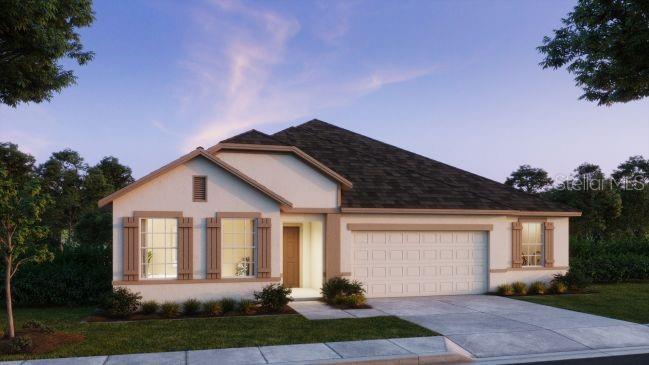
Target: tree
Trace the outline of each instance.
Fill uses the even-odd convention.
[[[20,184],[10,176],[4,167],[0,167],[0,252],[5,271],[4,279],[5,291],[5,303],[7,318],[7,335],[11,338],[15,338],[15,330],[14,326],[11,281],[13,277],[21,266],[28,262],[42,262],[52,258],[52,254],[48,251],[47,246],[37,244],[38,240],[46,234],[46,228],[41,223],[41,216],[50,199],[42,193],[38,179],[33,178],[26,183]]]
[[[77,28],[89,26],[94,19],[91,0],[44,0],[34,1],[12,0],[0,0],[0,102],[14,107],[23,102],[40,102],[51,99],[53,92],[58,92],[74,83],[76,78],[72,70],[66,70],[58,61],[68,58],[83,66],[93,58],[93,53],[84,51]]]
[[[540,168],[533,168],[529,165],[521,165],[516,171],[512,172],[510,176],[506,179],[505,184],[528,193],[537,194],[545,190],[553,184],[553,180],[549,177],[547,172]]]
[[[83,206],[81,193],[83,180],[83,175],[88,168],[83,159],[78,153],[69,149],[53,153],[47,161],[38,167],[38,171],[43,181],[43,190],[54,199],[54,204],[49,207],[44,215],[50,229],[49,234],[51,245],[58,245],[62,251],[64,244],[73,244],[73,230],[78,220]]]
[[[564,26],[555,30],[552,38],[546,36],[538,49],[546,58],[540,63],[543,68],[558,68],[568,65],[567,70],[575,75],[576,84],[583,89],[583,95],[579,98],[597,102],[601,105],[610,105],[614,103],[636,100],[649,96],[649,2],[645,0],[579,0],[573,11],[561,20]]]
[[[17,145],[9,142],[0,143],[0,166],[4,168],[7,173],[14,178],[16,182],[20,184],[25,183],[33,177],[33,175],[35,160],[33,156],[24,153],[19,150]]]
[[[622,202],[622,213],[616,221],[616,227],[620,234],[641,237],[649,234],[649,161],[640,156],[632,156],[626,161],[620,164],[612,175],[616,182]]]

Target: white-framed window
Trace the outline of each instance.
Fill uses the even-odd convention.
[[[177,278],[177,257],[178,245],[177,247],[178,235],[177,230],[178,222],[176,218],[140,218],[140,225],[141,272],[141,279],[173,279]]]
[[[543,222],[522,222],[522,267],[535,267],[542,266],[543,262],[543,250],[544,241]]]
[[[221,265],[222,277],[239,278],[254,277],[256,273],[256,253],[255,220],[250,218],[222,218],[221,224],[222,232],[221,248],[222,252],[222,260]]]

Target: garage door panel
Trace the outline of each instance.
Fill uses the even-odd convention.
[[[352,276],[363,283],[369,297],[435,295],[481,293],[487,291],[487,232],[414,232],[410,231],[399,232],[360,231],[353,233],[353,255]]]

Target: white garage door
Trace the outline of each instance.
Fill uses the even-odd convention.
[[[475,294],[487,292],[487,257],[488,237],[487,232],[411,231],[352,231],[353,240],[352,277],[364,283],[369,297],[416,296],[458,294]]]

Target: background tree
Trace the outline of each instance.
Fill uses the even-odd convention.
[[[564,26],[555,30],[552,38],[546,36],[538,49],[545,57],[541,64],[545,68],[558,68],[568,65],[567,70],[575,75],[576,84],[582,88],[584,92],[581,99],[598,102],[599,105],[608,105],[618,102],[626,102],[643,98],[649,96],[649,2],[645,0],[579,0],[573,11],[562,20]]]
[[[616,229],[620,235],[638,237],[649,236],[649,160],[645,159],[641,156],[632,156],[626,161],[620,164],[612,175],[617,184],[622,204],[622,210],[621,214],[616,221]]]
[[[13,0],[0,0],[0,102],[14,107],[22,102],[40,102],[51,99],[53,92],[57,92],[77,81],[73,71],[66,69],[58,62],[66,58],[75,61],[82,66],[92,59],[94,53],[84,51],[76,28],[89,26],[94,19],[91,0],[43,0],[35,1]]]
[[[4,269],[5,304],[7,316],[7,329],[6,334],[11,338],[15,337],[15,332],[13,316],[12,289],[12,279],[20,267],[27,262],[41,262],[52,258],[47,246],[37,244],[38,240],[45,235],[46,229],[41,223],[41,216],[49,201],[48,197],[41,192],[40,184],[37,178],[33,178],[24,183],[19,183],[15,176],[10,176],[4,166],[0,166],[0,252]]]
[[[51,245],[57,246],[62,250],[65,244],[71,245],[74,239],[73,233],[81,212],[83,203],[81,194],[83,181],[83,175],[88,168],[83,159],[78,153],[69,149],[53,153],[47,161],[38,167],[38,171],[43,181],[43,190],[54,199],[54,204],[48,207],[44,215],[45,220],[50,228],[49,233],[49,241]]]
[[[511,173],[510,177],[506,179],[505,184],[526,192],[529,193],[537,194],[545,190],[553,184],[553,180],[549,177],[547,172],[540,168],[533,168],[529,165],[525,164],[520,166],[518,169]]]

